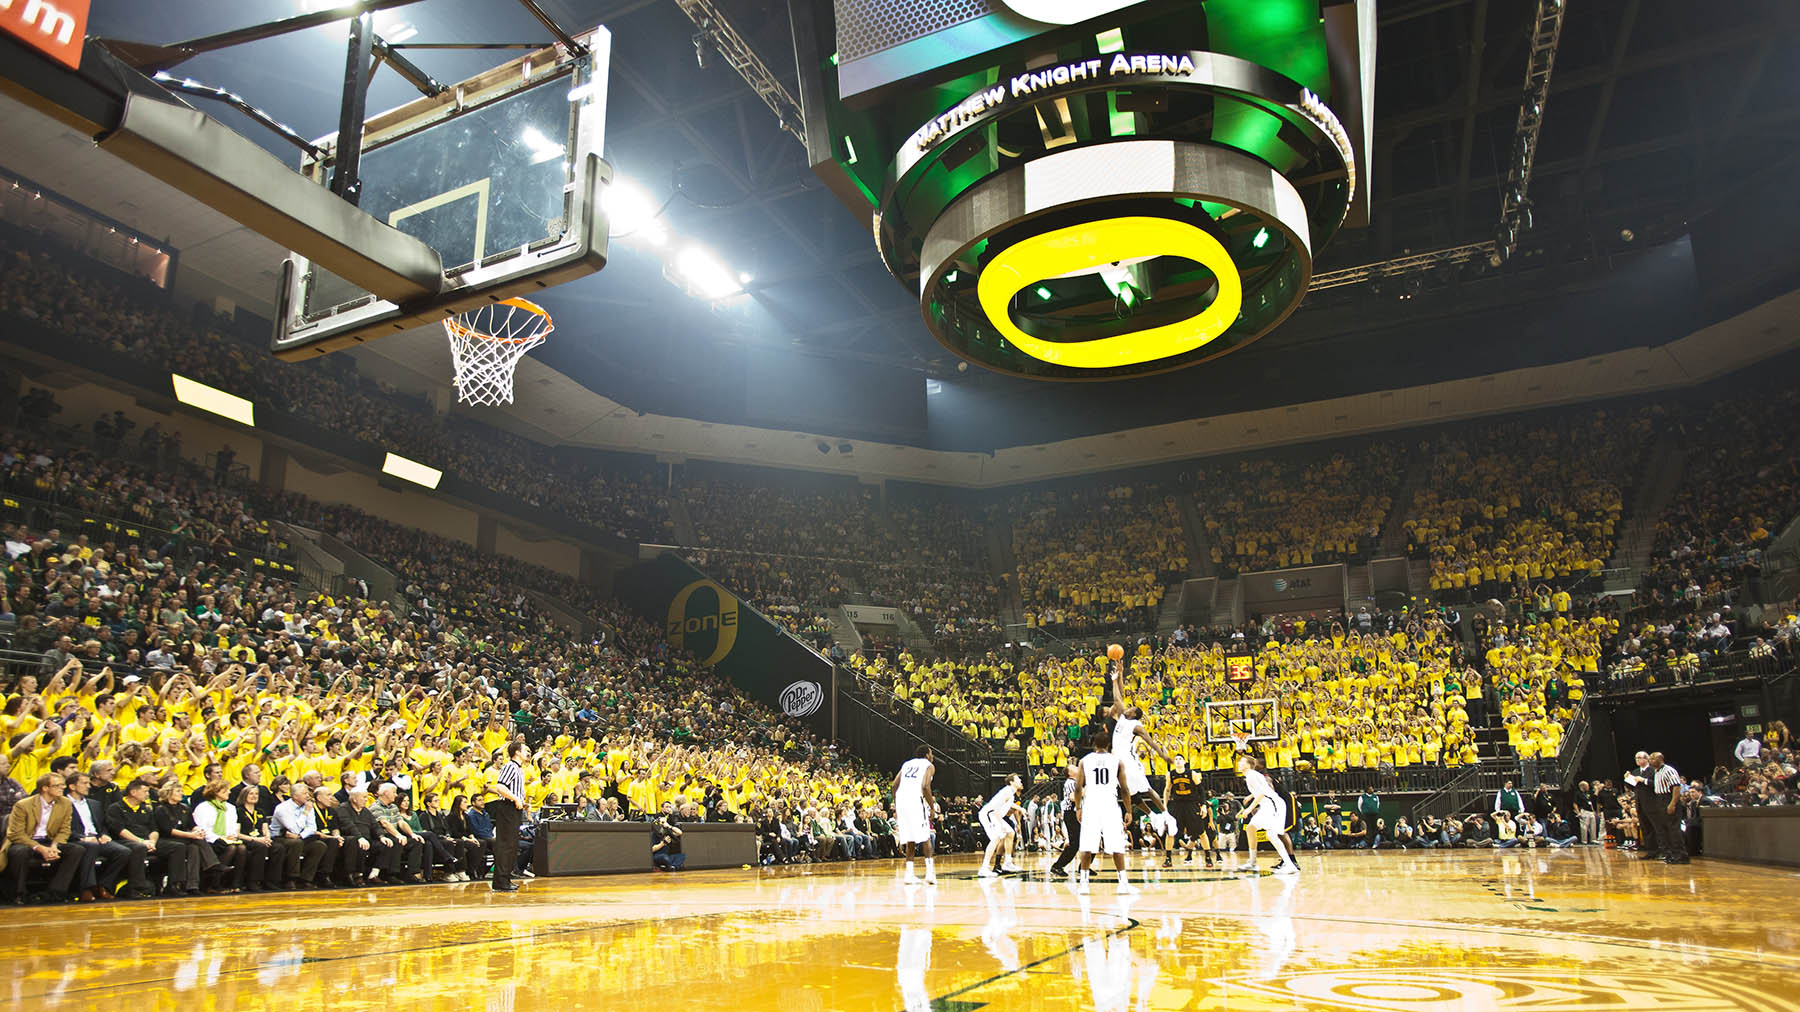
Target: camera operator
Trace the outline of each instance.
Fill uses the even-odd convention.
[[[685,856],[682,852],[682,831],[666,811],[655,818],[652,831],[652,853],[653,867],[660,871],[679,871],[685,866]]]

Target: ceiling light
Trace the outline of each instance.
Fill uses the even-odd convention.
[[[441,481],[443,471],[391,452],[386,452],[382,468],[385,473],[422,486],[429,489],[436,489]]]
[[[1053,291],[1046,286],[1039,286],[1034,290],[1039,299],[1047,301],[1053,297]]]
[[[254,427],[254,407],[251,401],[178,374],[171,373],[173,391],[177,400],[192,407],[239,422],[244,425]]]
[[[602,199],[603,206],[610,219],[610,231],[613,237],[640,236],[653,245],[661,246],[667,239],[667,230],[659,218],[659,208],[646,191],[628,178],[618,176],[608,187]]]
[[[1265,227],[1258,230],[1255,234],[1252,240],[1252,248],[1260,250],[1266,247],[1270,239],[1270,231]]]
[[[708,250],[700,246],[690,246],[680,251],[673,265],[681,277],[694,292],[708,299],[717,300],[728,298],[742,292],[742,286],[717,258]]]

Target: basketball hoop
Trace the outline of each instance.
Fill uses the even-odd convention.
[[[519,358],[543,342],[554,328],[553,320],[544,309],[522,298],[510,298],[443,320],[453,356],[454,380],[460,401],[468,404],[489,406],[512,403],[514,371]]]
[[[1243,753],[1250,751],[1251,732],[1241,727],[1233,727],[1230,734],[1235,752]]]

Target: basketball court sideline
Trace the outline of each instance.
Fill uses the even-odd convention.
[[[482,884],[191,900],[26,911],[15,921],[6,1009],[114,1009],[144,1002],[177,1009],[533,1008],[883,1010],[1222,1009],[1239,1010],[1653,1009],[1691,1012],[1786,1009],[1799,961],[1793,873],[1710,862],[1677,869],[1596,850],[1304,855],[1302,877],[1209,871],[1193,866],[1133,870],[1142,895],[1122,896],[1098,878],[1087,896],[1039,871],[978,883],[972,856],[944,857],[938,887],[902,886],[895,861],[678,874],[532,880],[518,897],[498,898]]]

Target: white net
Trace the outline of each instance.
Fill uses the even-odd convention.
[[[554,327],[551,317],[540,307],[524,299],[513,298],[480,307],[475,310],[443,320],[453,358],[454,379],[460,402],[488,406],[513,403],[514,372],[518,359],[543,342]]]

